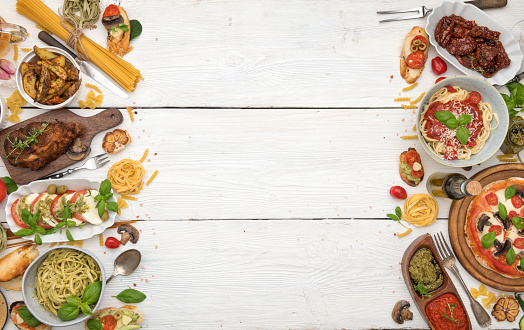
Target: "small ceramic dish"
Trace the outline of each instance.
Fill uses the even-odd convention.
[[[84,249],[73,246],[62,246],[56,246],[47,250],[32,262],[25,272],[22,281],[22,293],[24,301],[31,314],[41,322],[52,327],[63,327],[81,323],[88,319],[91,315],[84,315],[81,311],[75,319],[67,321],[63,321],[52,313],[48,311],[39,303],[35,287],[35,283],[38,269],[45,260],[51,251],[58,249],[70,249],[80,251],[93,258],[99,266],[101,273],[102,290],[98,301],[93,309],[92,308],[93,314],[100,306],[104,293],[106,285],[105,279],[106,277],[105,271],[102,263],[98,257],[92,253]]]
[[[15,75],[16,79],[16,84],[19,91],[22,96],[27,102],[36,107],[47,110],[53,110],[62,108],[69,104],[76,96],[79,92],[80,88],[70,97],[64,102],[59,104],[53,105],[48,105],[36,102],[25,91],[23,87],[22,77],[21,72],[21,67],[22,63],[27,62],[35,62],[39,60],[33,49],[21,59],[16,71]],[[64,55],[66,59],[66,62],[68,62],[80,71],[80,67],[73,57],[63,50],[59,48],[53,47],[43,47],[42,49],[47,50],[59,55]]]
[[[509,114],[504,100],[499,92],[489,83],[485,79],[469,76],[455,76],[443,80],[436,84],[426,92],[418,108],[417,121],[417,127],[418,135],[424,150],[436,161],[441,164],[452,167],[465,167],[480,164],[492,157],[500,148],[506,136],[509,125]],[[439,90],[447,86],[458,86],[470,92],[475,91],[479,92],[481,96],[481,101],[489,103],[493,109],[493,113],[497,114],[499,121],[498,127],[490,132],[490,134],[483,148],[477,154],[471,155],[470,160],[460,159],[447,160],[436,155],[429,147],[424,137],[421,132],[420,122],[422,115],[429,103],[429,99]],[[494,118],[491,122],[492,128],[497,125],[496,121]]]

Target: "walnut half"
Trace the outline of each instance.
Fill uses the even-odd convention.
[[[104,137],[102,146],[105,151],[109,153],[116,153],[124,148],[128,144],[131,142],[131,138],[129,134],[126,130],[119,129],[115,129],[114,131],[106,133],[105,137]]]
[[[509,322],[513,322],[516,318],[519,313],[520,308],[518,303],[514,297],[508,296],[501,296],[497,301],[493,308],[492,315],[499,321],[503,321],[507,319]]]

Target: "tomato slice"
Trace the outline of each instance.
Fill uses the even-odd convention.
[[[513,211],[510,211],[508,214],[508,218],[511,219],[514,217],[516,217],[518,215],[517,212]]]
[[[516,238],[513,244],[516,247],[520,249],[524,249],[524,238]]]
[[[408,166],[412,167],[414,163],[418,162],[419,164],[421,161],[421,160],[420,156],[417,151],[413,150],[409,150],[404,156],[404,161]]]
[[[494,206],[498,205],[498,198],[495,193],[491,192],[484,197],[489,205],[493,205]]]
[[[100,320],[101,325],[102,323],[103,329],[104,330],[113,330],[116,328],[117,322],[114,316],[112,315],[104,315]]]
[[[424,169],[422,168],[418,171],[414,171],[413,166],[411,169],[411,175],[415,178],[421,178],[424,174]]]
[[[448,160],[452,160],[457,159],[458,155],[457,150],[453,148],[448,150],[447,150],[444,155],[444,158]]]
[[[490,226],[488,231],[491,232],[495,231],[496,236],[500,235],[502,232],[502,226],[498,225],[494,225]]]
[[[478,143],[474,140],[470,140],[467,144],[467,146],[471,148],[476,146],[477,144]]]
[[[37,202],[39,201],[44,194],[46,194],[46,192],[39,194],[32,203],[31,206],[31,210],[30,210],[32,214],[35,214],[37,212],[36,207]]]
[[[519,198],[521,197],[514,195],[511,199],[512,204],[515,208],[519,208],[523,206],[524,203],[523,202],[522,198]]]
[[[423,43],[427,45],[428,41],[427,40],[424,36],[420,35],[418,35],[414,37],[411,43],[412,45],[415,40],[419,40]]]
[[[18,214],[17,207],[19,200],[18,198],[12,205],[11,208],[11,214],[14,221],[19,227],[28,229],[30,227],[25,223],[24,223],[21,217],[22,216]]]
[[[470,102],[474,104],[476,104],[480,103],[481,99],[481,97],[480,93],[476,91],[472,91],[471,93],[470,91]]]
[[[423,51],[418,50],[409,54],[406,59],[406,64],[411,68],[416,69],[422,67],[424,63],[425,59],[425,55]]]
[[[83,190],[75,192],[71,199],[71,203],[76,203],[77,200],[79,195],[85,195],[87,194],[87,190]],[[76,212],[73,213],[73,214],[76,219],[83,222],[87,222],[87,221],[80,213]]]
[[[452,86],[448,86],[444,87],[450,92],[453,93],[457,92],[456,91]]]
[[[68,190],[63,194],[57,195],[53,200],[50,206],[50,210],[51,214],[56,220],[60,222],[60,221],[56,216],[56,212],[59,200],[65,194],[72,194],[76,191],[72,190]]]
[[[103,17],[110,16],[120,15],[120,11],[119,9],[116,5],[110,4],[112,5],[107,6],[103,14]]]
[[[445,77],[440,77],[435,81],[435,85],[436,84],[445,79],[447,78]]]

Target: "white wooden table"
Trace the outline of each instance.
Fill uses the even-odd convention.
[[[146,313],[144,328],[159,329],[333,329],[402,328],[391,319],[392,306],[400,299],[412,301],[401,274],[400,263],[404,250],[417,237],[425,233],[446,232],[450,201],[439,199],[439,219],[429,227],[413,229],[413,233],[400,239],[394,235],[404,229],[385,216],[402,202],[389,197],[389,187],[401,184],[411,194],[425,191],[425,182],[414,189],[401,182],[398,172],[398,155],[409,147],[421,148],[418,140],[401,140],[399,135],[412,135],[416,111],[403,109],[393,99],[401,95],[415,98],[433,84],[436,78],[428,64],[416,88],[403,94],[400,90],[408,84],[399,76],[399,53],[405,36],[414,25],[425,26],[426,18],[379,24],[377,10],[409,8],[423,4],[416,0],[315,0],[266,0],[256,1],[234,0],[129,0],[122,2],[130,18],[140,20],[144,30],[125,59],[141,70],[145,79],[127,101],[105,89],[103,106],[123,109],[124,122],[120,127],[129,131],[134,142],[111,158],[111,164],[123,158],[139,158],[147,147],[150,151],[145,164],[147,178],[157,169],[159,176],[122,213],[121,220],[136,220],[141,233],[139,244],[112,250],[99,246],[98,236],[85,241],[83,246],[97,254],[110,274],[114,258],[125,249],[136,247],[143,253],[142,264],[134,274],[111,281],[101,307],[122,306],[113,296],[129,286],[147,293],[148,298],[137,306]],[[16,0],[2,0],[1,15],[6,21],[26,26],[31,36],[19,47],[43,46],[34,23],[14,11]],[[506,8],[485,11],[509,30],[522,16],[524,1],[510,0]],[[436,171],[451,172],[420,151],[427,176]],[[70,177],[103,180],[109,166],[98,170],[76,172]],[[77,100],[84,99],[88,89],[84,86],[72,106],[79,115],[92,116],[96,111],[78,109]],[[414,320],[403,324],[411,328],[428,328],[413,304]],[[105,31],[100,23],[99,28],[85,33],[105,46]],[[465,293],[458,281],[451,275],[474,323],[477,327]],[[495,158],[468,172],[458,171],[468,176],[500,162]],[[480,283],[459,267],[468,287],[479,287]],[[21,115],[22,121],[43,111],[26,107]],[[2,290],[10,303],[21,298],[20,292]],[[517,323],[493,322],[491,329],[517,327]],[[93,153],[101,152],[102,133],[93,140]],[[136,107],[135,123],[131,122],[124,107]],[[44,0],[55,11],[62,4],[61,0]],[[430,9],[440,4],[440,0],[427,0],[422,3]],[[0,97],[8,97],[14,90],[0,87]],[[446,77],[461,73],[449,65]],[[103,236],[118,236],[113,228]],[[2,166],[0,176],[9,174]],[[437,53],[431,48],[430,59]],[[0,219],[6,224],[3,211]]]

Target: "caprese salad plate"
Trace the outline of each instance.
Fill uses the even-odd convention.
[[[5,209],[8,226],[13,233],[20,233],[21,238],[41,243],[65,242],[75,240],[84,240],[101,233],[107,228],[114,224],[116,213],[107,209],[107,204],[116,204],[116,198],[111,194],[110,186],[101,187],[101,182],[79,179],[53,179],[47,180],[35,181],[27,185],[22,186],[16,191],[9,195]],[[106,207],[99,205],[101,200]],[[100,207],[104,209],[99,212]]]

